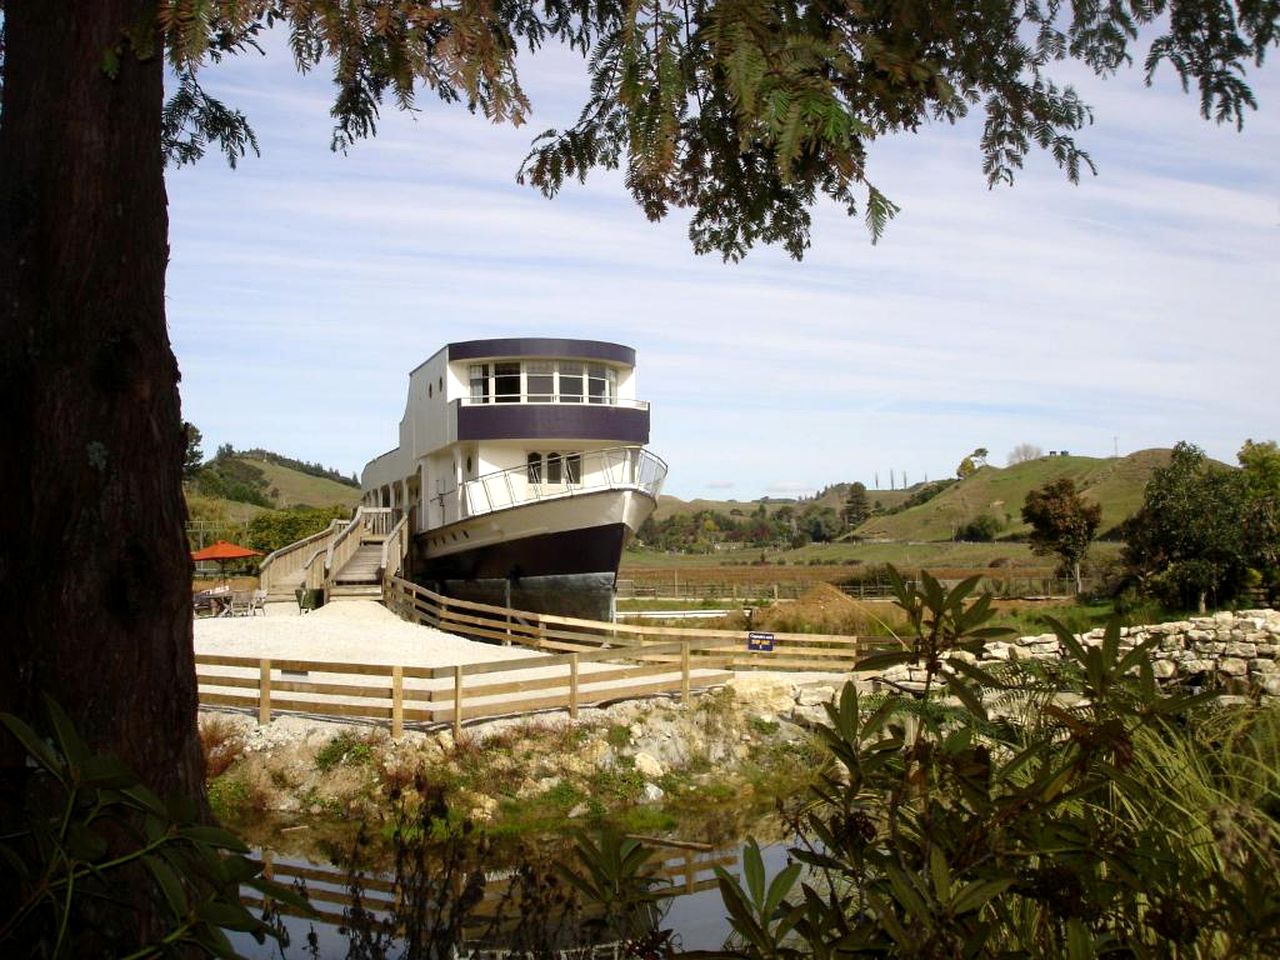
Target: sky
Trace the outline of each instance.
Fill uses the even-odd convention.
[[[411,369],[448,342],[504,336],[578,337],[619,342],[636,348],[639,397],[651,402],[651,449],[669,463],[667,494],[737,500],[808,495],[834,482],[897,485],[950,476],[967,453],[984,446],[998,467],[1019,443],[1101,457],[1188,440],[1230,463],[1245,439],[1280,439],[1277,312],[1280,290],[1280,78],[1274,66],[1251,77],[1260,105],[1241,132],[1205,121],[1167,73],[1149,90],[1136,70],[1104,82],[1068,66],[1057,71],[1095,108],[1095,123],[1079,135],[1100,171],[1073,187],[1047,156],[1032,154],[1013,188],[986,188],[978,146],[979,120],[873,143],[868,175],[903,210],[873,246],[862,223],[829,204],[817,207],[811,248],[801,262],[762,246],[737,265],[693,253],[682,214],[650,224],[612,173],[598,172],[551,200],[514,180],[533,135],[573,121],[582,102],[585,68],[575,54],[552,49],[521,61],[521,78],[535,105],[530,124],[512,129],[422,94],[416,115],[384,109],[377,136],[341,155],[329,151],[331,84],[323,71],[298,76],[288,55],[271,41],[266,58],[248,54],[205,69],[202,84],[248,117],[262,146],[232,170],[217,154],[168,174],[171,256],[166,293],[170,334],[180,367],[183,416],[202,431],[206,456],[222,444],[263,448],[351,473],[396,444]]]

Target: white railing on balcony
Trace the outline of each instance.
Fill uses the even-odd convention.
[[[547,463],[535,471],[524,465],[490,473],[441,492],[436,498],[443,507],[445,524],[529,503],[559,499],[614,489],[632,489],[657,499],[668,470],[667,465],[662,459],[641,447],[627,446],[585,452],[563,458],[560,467],[562,482],[547,482],[551,469]]]
[[[650,405],[648,401],[611,397],[578,395],[552,396],[549,400],[547,394],[502,394],[502,395],[482,397],[461,397],[456,402],[463,406],[497,406],[518,404],[537,405],[572,406],[576,407],[591,406],[612,407],[643,410],[648,410]]]

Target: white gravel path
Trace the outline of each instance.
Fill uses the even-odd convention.
[[[287,658],[327,662],[341,662],[434,667],[542,656],[539,652],[515,645],[507,647],[465,639],[433,628],[404,621],[375,601],[340,601],[301,616],[272,610],[266,616],[195,619],[193,644],[197,653],[230,656]]]

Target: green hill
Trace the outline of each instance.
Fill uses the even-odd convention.
[[[786,505],[798,510],[815,503],[820,507],[829,507],[842,512],[849,484],[839,483],[829,487],[815,498],[773,498],[743,501],[700,499],[686,501],[670,495],[662,495],[654,515],[655,521],[661,521],[678,514],[711,511],[731,516],[753,514],[763,502],[770,515]],[[885,509],[891,508],[910,496],[911,490],[869,490],[866,495],[873,505],[878,502]]]
[[[1028,492],[1062,476],[1072,478],[1085,497],[1103,506],[1102,532],[1110,531],[1140,507],[1145,485],[1153,468],[1168,463],[1170,450],[1150,448],[1121,458],[1094,458],[1074,456],[1047,456],[1006,468],[984,466],[964,481],[958,482],[924,504],[893,515],[872,517],[856,531],[859,536],[870,539],[931,541],[950,540],[958,527],[985,513],[994,516],[1004,525],[999,537],[1020,536],[1029,531],[1021,519],[1021,508]]]
[[[307,474],[269,460],[242,455],[235,458],[260,470],[266,481],[265,496],[277,508],[285,508],[303,504],[315,507],[342,506],[353,507],[360,501],[361,491],[357,488],[328,478]]]

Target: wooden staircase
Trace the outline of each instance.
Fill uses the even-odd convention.
[[[382,564],[383,544],[386,538],[381,536],[365,536],[354,554],[332,578],[328,591],[328,601],[359,599],[364,600],[382,600]]]
[[[260,574],[262,586],[267,590],[268,600],[295,600],[298,588],[323,592],[323,601],[345,599],[382,600],[383,576],[398,576],[408,551],[409,535],[407,515],[395,520],[392,509],[360,506],[349,521],[336,521],[323,531],[274,552],[264,560]]]

